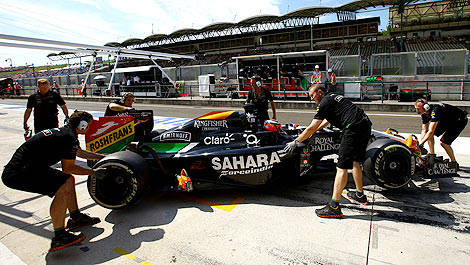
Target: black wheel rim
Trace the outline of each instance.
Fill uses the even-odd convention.
[[[111,206],[116,205],[121,205],[127,202],[126,200],[132,192],[133,184],[134,179],[131,174],[124,169],[116,166],[108,167],[108,177],[102,180],[96,180],[96,191],[95,196],[99,201],[103,203]]]
[[[405,156],[404,152],[394,152],[390,153],[385,157],[383,166],[384,172],[384,179],[387,184],[393,186],[399,186],[403,185],[407,183],[409,179],[410,169],[410,161],[408,153]]]

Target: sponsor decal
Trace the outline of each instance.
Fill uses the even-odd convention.
[[[97,152],[106,148],[122,140],[134,135],[134,120],[121,126],[97,138],[92,140],[87,143],[87,150],[93,152]]]
[[[242,136],[246,138],[246,142],[248,146],[258,146],[260,142],[260,141],[257,137],[256,135],[252,134],[246,135],[248,134],[245,134]]]
[[[228,128],[227,120],[195,120],[194,125],[195,128],[201,128],[201,129],[206,131],[213,130],[218,130],[221,128]]]
[[[434,163],[432,167],[427,169],[427,174],[430,175],[438,175],[453,174],[457,173],[456,169],[457,168],[452,166],[448,163]]]
[[[374,169],[376,176],[381,176],[381,171],[380,173],[381,165],[383,165],[383,161],[385,156],[385,152],[384,151],[380,151],[380,153],[378,155],[376,160],[375,161]]]
[[[235,140],[235,138],[233,138],[233,134],[228,134],[228,133],[223,136],[209,136],[204,138],[203,141],[205,145],[225,145],[230,143],[230,142]]]
[[[340,95],[338,95],[334,97],[334,100],[338,102],[340,102],[344,97]]]
[[[95,133],[90,136],[93,137],[94,137],[99,135],[106,131],[110,128],[116,125],[118,125],[119,124],[113,121],[109,121],[111,122],[104,123],[101,128],[97,129]]]
[[[279,155],[280,151],[276,151],[269,154],[262,154],[243,156],[213,157],[211,161],[212,163],[212,168],[217,171],[220,171],[220,177],[228,175],[240,175],[251,174],[265,171],[271,169],[276,164],[281,162]]]
[[[41,133],[45,136],[49,136],[52,135],[52,130],[59,131],[59,130],[58,128],[54,128],[52,129],[46,129],[40,132]]]
[[[161,141],[176,140],[181,141],[185,141],[189,142],[191,139],[191,133],[187,132],[179,131],[170,131],[172,132],[167,132],[160,135],[160,139]]]
[[[335,150],[339,150],[340,144],[340,143],[335,142],[332,136],[328,137],[316,137],[312,139],[311,146],[311,151],[316,152],[326,151]]]

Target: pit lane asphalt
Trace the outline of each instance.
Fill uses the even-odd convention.
[[[12,190],[0,183],[0,243],[9,249],[1,248],[0,264],[15,264],[4,251],[9,251],[27,264],[133,264],[147,262],[151,264],[173,263],[178,264],[414,264],[459,264],[468,262],[470,255],[470,174],[461,172],[460,177],[436,180],[417,179],[406,189],[399,191],[383,191],[365,179],[365,189],[371,205],[363,206],[342,199],[344,218],[340,220],[321,219],[315,216],[314,209],[321,207],[330,199],[334,174],[320,174],[310,181],[297,185],[285,185],[262,190],[224,189],[186,194],[151,193],[137,206],[121,211],[111,211],[96,205],[88,195],[85,176],[76,176],[78,200],[82,211],[101,218],[102,223],[82,230],[88,237],[81,245],[53,253],[47,253],[52,235],[49,214],[50,198],[29,193]],[[23,141],[22,119],[23,111],[1,109],[0,114],[0,165],[5,165],[14,151]],[[207,112],[207,108],[186,108],[163,106],[152,106],[156,115],[190,118]],[[103,111],[105,104],[68,101],[69,110],[78,109]],[[300,117],[299,112],[279,112],[281,122],[295,121]],[[465,170],[470,170],[470,156],[456,154]],[[371,115],[376,129],[374,118],[390,123],[396,117]],[[24,105],[25,101],[4,100],[0,104]],[[406,116],[411,122],[402,129],[408,133],[415,124]]]

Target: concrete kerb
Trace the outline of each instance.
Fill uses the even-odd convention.
[[[242,99],[214,98],[191,97],[183,97],[181,98],[136,98],[136,103],[146,104],[167,105],[176,105],[197,106],[234,108],[240,108],[246,100]],[[366,111],[393,112],[414,112],[413,102],[408,102],[386,101],[375,100],[366,102],[357,101],[354,103]],[[316,104],[310,101],[293,101],[275,100],[277,110],[278,109],[296,109],[300,110],[305,109],[316,109]],[[77,101],[102,102],[108,102],[116,98],[104,97],[93,97],[71,96],[62,95],[64,100]],[[470,101],[442,101],[442,103],[447,103],[458,107],[470,113]],[[26,98],[29,96],[20,96],[16,98]],[[438,102],[430,102],[434,104]]]

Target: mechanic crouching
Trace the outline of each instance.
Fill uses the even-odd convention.
[[[440,104],[430,104],[424,99],[418,99],[414,105],[417,113],[421,115],[422,123],[422,127],[421,138],[419,142],[420,146],[427,142],[428,142],[430,154],[435,154],[434,147],[434,135],[438,137],[442,135],[440,142],[441,145],[448,155],[451,162],[455,163],[458,171],[459,169],[459,165],[456,160],[454,154],[451,144],[460,134],[464,129],[468,123],[467,112],[451,105],[442,103]]]
[[[50,212],[55,234],[52,240],[50,251],[56,251],[83,241],[85,237],[82,233],[74,234],[69,231],[85,226],[101,222],[99,218],[89,216],[80,212],[77,202],[74,177],[70,174],[83,175],[91,175],[104,176],[99,172],[95,172],[91,169],[75,164],[76,156],[87,159],[94,160],[102,159],[102,155],[79,149],[78,134],[85,134],[93,118],[91,114],[81,111],[75,111],[70,117],[67,124],[63,127],[59,128],[46,129],[36,134],[24,143],[16,150],[11,159],[5,167],[2,176],[2,181],[7,187],[18,190],[46,195],[53,198],[50,208]],[[62,171],[50,167],[60,161],[62,165]],[[70,217],[65,228],[65,218],[68,209]]]
[[[337,170],[334,183],[332,199],[325,207],[315,210],[316,215],[325,218],[339,218],[343,216],[339,203],[341,198],[342,192],[347,183],[348,177],[348,169],[352,169],[352,173],[356,188],[356,192],[348,191],[347,197],[364,205],[368,204],[367,198],[363,192],[363,180],[362,171],[360,164],[364,160],[366,149],[371,133],[371,123],[364,111],[342,96],[334,93],[325,93],[325,87],[319,83],[309,88],[309,95],[314,102],[318,105],[317,111],[310,125],[293,141],[287,144],[284,150],[286,155],[292,154],[299,143],[309,139],[311,135],[327,126],[330,122],[333,126],[340,128],[343,132],[338,154]]]

